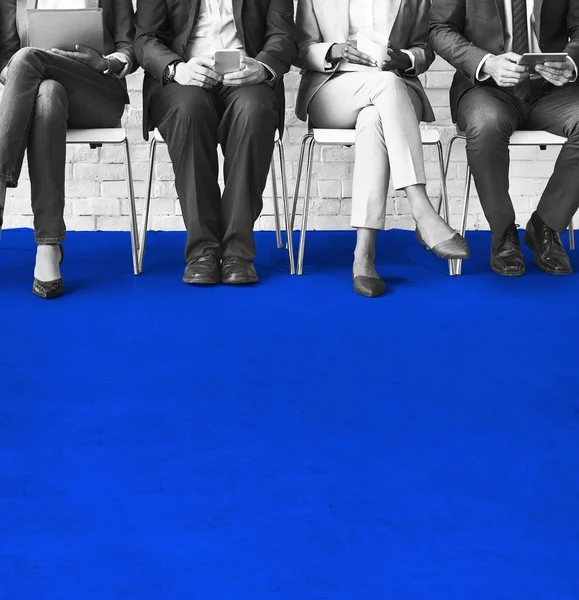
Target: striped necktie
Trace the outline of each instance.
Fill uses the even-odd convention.
[[[527,0],[512,0],[512,24],[513,28],[512,43],[513,52],[521,55],[529,51],[528,26]],[[532,93],[530,79],[526,79],[513,88],[513,94],[522,101],[528,100]]]

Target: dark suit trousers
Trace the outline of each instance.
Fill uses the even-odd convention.
[[[185,259],[187,263],[197,256],[214,255],[218,257],[235,256],[252,261],[256,255],[252,228],[262,209],[262,195],[266,183],[273,151],[275,131],[279,122],[278,101],[274,90],[266,84],[238,87],[221,87],[211,90],[173,83],[157,90],[152,96],[149,107],[149,115],[167,143],[175,174],[175,184],[188,234],[185,250]],[[219,168],[217,150],[220,143],[224,157],[224,188],[222,194],[218,182]]]
[[[64,238],[66,134],[67,128],[91,128],[114,127],[119,125],[128,98],[121,82],[116,78],[100,74],[78,61],[33,48],[25,48],[18,51],[9,62],[9,71],[0,106],[0,179],[7,182],[8,187],[17,187],[25,152],[27,152],[31,187],[31,202],[34,215],[35,238],[38,243],[53,244],[61,242]]]
[[[563,147],[554,166],[554,171],[543,193],[537,208],[538,214],[547,225],[561,233],[565,230],[579,206],[579,84],[569,84],[559,88],[545,82],[534,82],[535,90],[529,102],[522,102],[507,89],[488,85],[475,86],[464,94],[458,105],[457,124],[467,134],[467,156],[485,215],[493,232],[493,241],[498,242],[509,226],[515,222],[515,213],[509,193],[509,137],[516,129],[536,129],[567,137],[568,141]]]

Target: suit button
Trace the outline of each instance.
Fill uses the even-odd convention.
[[[499,47],[499,51],[502,52],[504,52],[505,48],[504,44],[501,44]]]

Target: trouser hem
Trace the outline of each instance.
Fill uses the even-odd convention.
[[[37,245],[55,245],[60,243],[64,241],[65,237],[65,235],[61,235],[63,236],[53,237],[39,237],[35,236],[35,241]]]

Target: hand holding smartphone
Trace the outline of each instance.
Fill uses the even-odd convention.
[[[215,61],[215,66],[214,71],[222,75],[239,71],[241,68],[241,54],[239,50],[236,49],[232,50],[216,50],[214,59]]]

